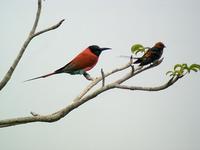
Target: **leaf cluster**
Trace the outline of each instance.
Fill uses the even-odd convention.
[[[147,48],[148,50],[148,47],[144,47],[143,45],[139,44],[134,44],[131,48],[131,52],[136,55],[140,52],[143,53],[144,53]]]
[[[171,77],[178,76],[182,76],[186,74],[191,72],[192,71],[193,71],[195,72],[200,71],[200,65],[198,64],[186,65],[188,64],[185,63],[181,64],[176,64],[173,69],[173,70],[167,72],[166,75],[173,76]]]

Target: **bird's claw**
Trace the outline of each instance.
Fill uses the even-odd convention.
[[[94,79],[86,72],[84,72],[83,75],[87,80],[93,81]]]

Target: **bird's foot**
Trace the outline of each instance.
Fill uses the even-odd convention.
[[[86,72],[84,72],[83,75],[87,80],[93,81],[94,79]]]

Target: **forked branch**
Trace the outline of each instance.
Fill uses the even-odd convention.
[[[115,88],[120,89],[136,90],[151,91],[157,91],[165,89],[169,87],[180,79],[181,77],[177,76],[172,78],[164,84],[159,86],[153,87],[149,87],[131,86],[123,85],[121,84],[130,79],[136,75],[154,67],[158,65],[162,62],[162,59],[156,63],[150,65],[146,67],[141,67],[134,69],[132,65],[132,60],[130,60],[130,62],[123,66],[119,68],[115,69],[108,73],[102,73],[105,75],[102,75],[94,79],[79,95],[72,100],[72,103],[63,108],[56,112],[48,115],[40,115],[36,113],[31,112],[31,116],[25,117],[14,118],[12,119],[0,120],[0,127],[6,127],[35,122],[54,122],[64,117],[73,110],[88,101],[91,100],[100,94],[104,92]],[[105,84],[105,82],[104,81],[104,86],[101,86],[94,91],[89,93],[90,90],[96,85],[107,77],[112,75],[118,72],[126,70],[126,69],[131,68],[130,72],[126,73],[125,75],[121,77],[117,80],[112,82],[113,83]]]
[[[38,0],[38,4],[35,20],[33,24],[33,26],[27,38],[23,44],[19,52],[19,53],[11,66],[0,82],[0,91],[2,90],[11,78],[12,75],[17,66],[25,51],[27,47],[33,38],[34,38],[39,35],[49,31],[53,30],[57,28],[63,23],[64,19],[62,20],[58,23],[46,29],[42,30],[38,32],[36,32],[36,31],[40,17],[42,6],[42,0]]]

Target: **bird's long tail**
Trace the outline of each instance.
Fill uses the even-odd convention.
[[[133,59],[139,59],[141,57],[133,57],[132,55],[130,56],[125,55],[121,55],[118,57],[125,58],[129,58],[129,60],[132,56]]]
[[[25,82],[37,79],[44,78],[48,77],[52,75],[57,74],[58,73],[52,72],[54,73],[51,73],[41,76],[29,79],[24,81]]]
[[[131,57],[134,59],[138,59],[132,63],[135,63],[133,64],[141,63],[142,60],[141,57]],[[120,55],[119,57],[125,58],[129,58],[130,60],[131,56]]]
[[[134,62],[132,63],[137,64],[142,62],[142,59],[140,58],[135,58],[138,59]]]

